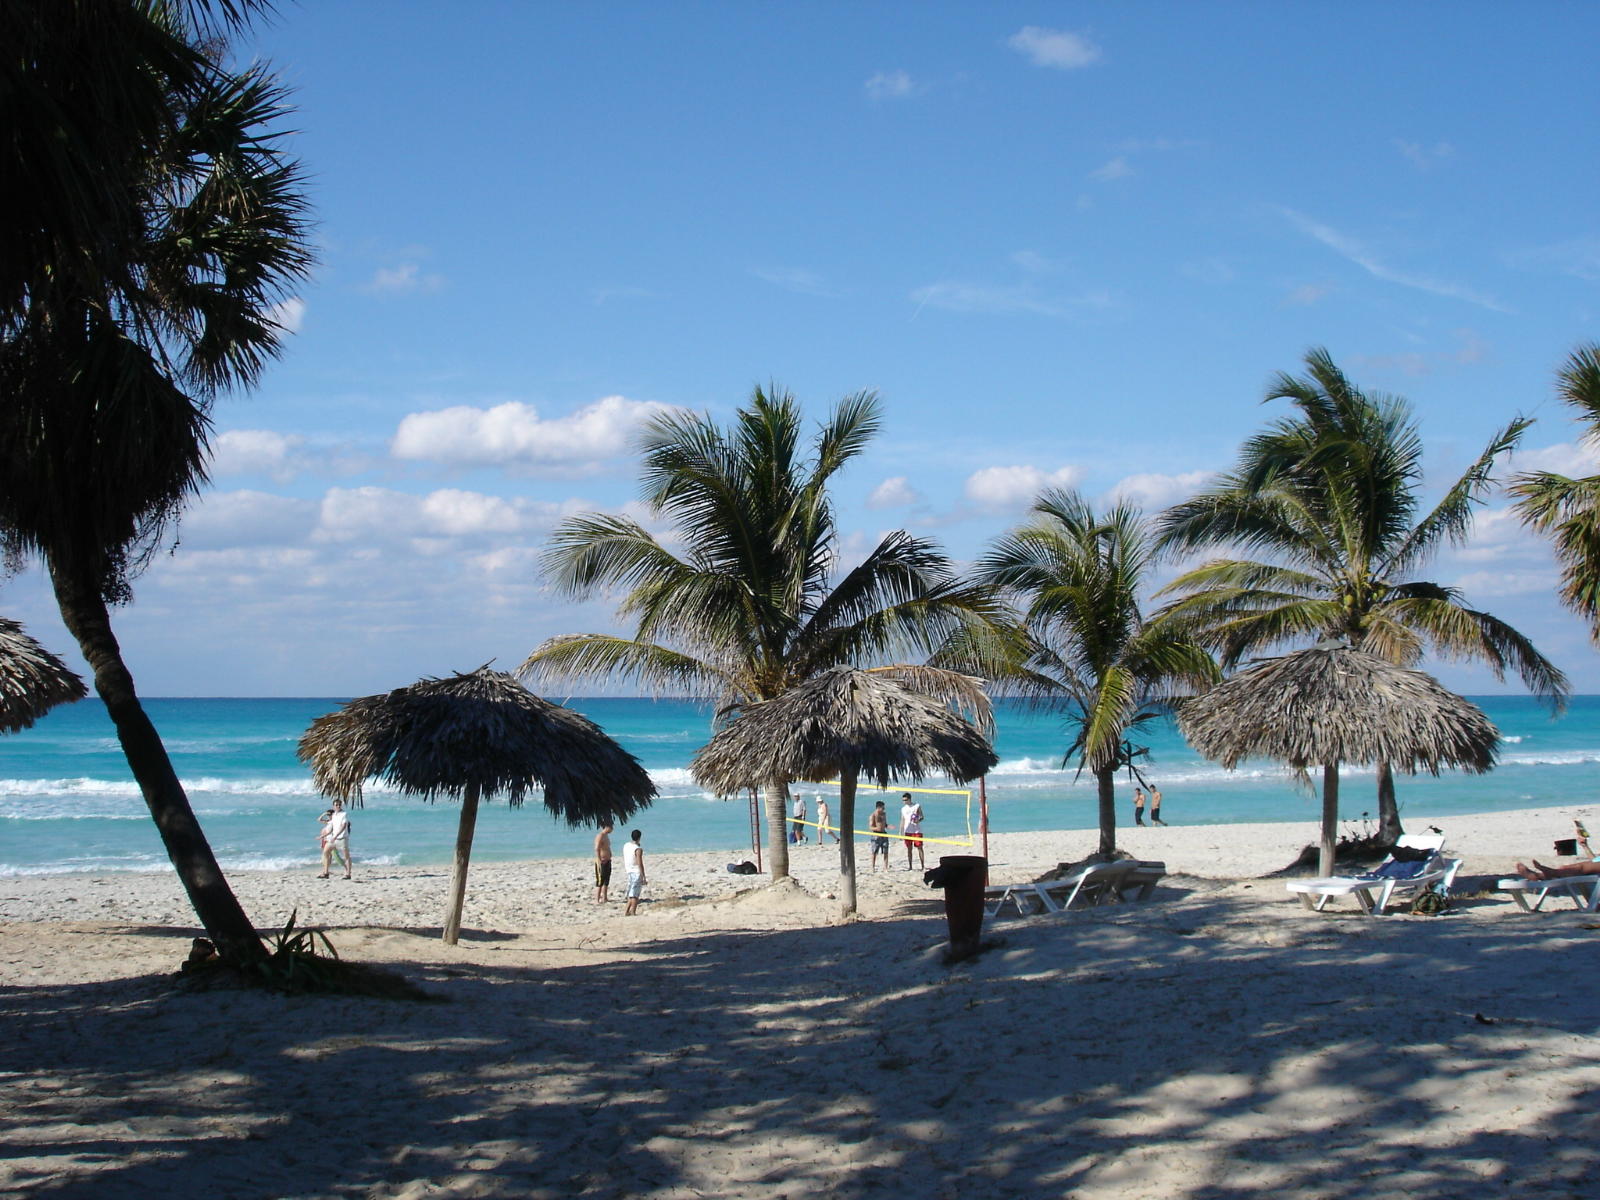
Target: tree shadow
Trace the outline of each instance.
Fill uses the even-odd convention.
[[[427,1007],[380,1000],[174,993],[159,976],[113,983],[0,988],[9,1036],[0,1055],[12,1092],[0,1119],[0,1140],[14,1164],[0,1186],[65,1198],[149,1196],[199,1180],[226,1196],[673,1195],[1179,1196],[1203,1200],[1289,1195],[1348,1200],[1404,1191],[1414,1200],[1443,1200],[1515,1183],[1521,1196],[1568,1196],[1592,1167],[1600,1064],[1588,1048],[1600,1022],[1592,934],[1579,921],[1334,916],[1241,920],[1239,898],[1191,892],[1161,901],[990,926],[988,952],[951,970],[936,959],[944,924],[923,914],[833,928],[712,932],[606,949],[566,966],[477,965],[418,956],[407,974],[455,1003]],[[1527,987],[1560,963],[1564,987]]]

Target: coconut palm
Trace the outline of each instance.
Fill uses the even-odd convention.
[[[1519,418],[1497,433],[1430,511],[1421,513],[1422,442],[1406,400],[1364,393],[1351,384],[1324,349],[1308,352],[1304,378],[1280,374],[1270,386],[1265,400],[1288,399],[1298,411],[1247,441],[1235,467],[1198,495],[1168,510],[1159,521],[1161,547],[1185,551],[1221,545],[1261,557],[1218,558],[1187,571],[1162,590],[1179,598],[1164,612],[1190,624],[1227,667],[1263,650],[1334,635],[1399,665],[1414,666],[1429,648],[1445,657],[1485,662],[1498,679],[1513,670],[1533,693],[1560,707],[1568,690],[1566,678],[1524,635],[1492,614],[1469,607],[1457,588],[1413,577],[1441,545],[1462,543],[1470,533],[1474,509],[1489,489],[1496,460],[1516,445],[1529,422]],[[1380,836],[1392,840],[1402,833],[1389,763],[1377,762]]]
[[[1064,759],[1093,774],[1097,788],[1100,855],[1115,854],[1115,773],[1129,762],[1128,733],[1169,713],[1171,701],[1188,690],[1213,684],[1219,674],[1210,654],[1170,620],[1147,620],[1139,604],[1153,558],[1153,537],[1138,508],[1122,502],[1099,514],[1077,492],[1051,488],[1036,498],[1030,522],[1002,536],[974,565],[974,578],[1018,598],[1029,640],[1028,654],[1009,681],[1021,691],[1064,711],[1076,735]]]
[[[590,513],[558,525],[543,562],[547,576],[561,592],[580,598],[611,589],[624,592],[618,614],[634,623],[632,637],[591,633],[550,638],[531,653],[521,671],[540,680],[624,677],[648,688],[709,698],[723,708],[767,700],[835,665],[872,665],[931,651],[958,627],[1000,619],[1003,610],[983,590],[958,584],[937,545],[900,531],[888,534],[856,565],[838,574],[838,528],[828,486],[836,473],[861,452],[879,426],[879,405],[870,392],[847,397],[821,425],[806,455],[799,406],[786,391],[757,389],[726,430],[702,415],[674,414],[657,417],[643,431],[643,498],[652,516],[670,524],[672,550],[635,519]],[[788,779],[775,776],[763,781],[774,880],[789,874],[785,827]]]
[[[427,678],[407,687],[351,701],[338,710],[314,720],[299,743],[298,756],[312,766],[316,786],[326,794],[361,805],[364,783],[373,777],[432,802],[441,796],[461,800],[450,896],[443,928],[443,941],[458,943],[472,843],[480,799],[503,795],[510,807],[520,807],[530,790],[540,789],[546,810],[573,826],[622,820],[649,804],[657,791],[639,763],[585,716],[535,696],[509,675],[486,667],[447,678]]]
[[[1526,525],[1551,537],[1562,572],[1560,600],[1589,623],[1591,640],[1600,643],[1600,474],[1574,479],[1552,471],[1523,473],[1514,478],[1509,489],[1518,499],[1514,509]],[[1592,440],[1600,436],[1600,344],[1590,343],[1575,350],[1558,373],[1557,394],[1587,423],[1586,437]]]
[[[0,333],[0,548],[14,559],[37,554],[48,571],[65,625],[77,640],[167,849],[200,919],[225,958],[252,959],[263,952],[254,930],[224,879],[158,735],[143,709],[112,629],[108,606],[130,599],[130,583],[170,530],[183,505],[205,481],[209,403],[222,387],[251,384],[278,347],[282,331],[271,318],[272,307],[310,266],[297,166],[275,146],[283,93],[257,68],[236,75],[207,60],[201,88],[169,86],[165,123],[154,138],[124,151],[141,169],[124,180],[139,218],[116,232],[117,271],[79,271],[42,263]],[[71,259],[76,247],[51,243],[45,249]],[[38,63],[37,71],[66,70],[64,63]],[[98,245],[83,253],[104,257],[110,252]]]

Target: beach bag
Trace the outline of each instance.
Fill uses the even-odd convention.
[[[1410,910],[1413,915],[1428,915],[1432,916],[1441,915],[1449,909],[1449,897],[1441,891],[1434,888],[1430,888],[1420,893],[1415,899]]]

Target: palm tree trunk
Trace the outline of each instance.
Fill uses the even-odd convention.
[[[1324,765],[1323,774],[1321,833],[1319,860],[1319,876],[1330,877],[1334,872],[1335,848],[1338,821],[1339,797],[1339,763],[1331,762]]]
[[[770,875],[773,882],[789,876],[788,833],[788,781],[775,779],[764,786],[770,848]]]
[[[1115,767],[1109,767],[1095,772],[1098,794],[1099,847],[1098,854],[1109,858],[1116,853],[1115,782]]]
[[[1396,793],[1392,769],[1387,761],[1379,761],[1377,766],[1378,818],[1378,835],[1384,843],[1393,844],[1404,832],[1398,812]]]
[[[141,704],[112,628],[108,609],[96,579],[81,579],[71,570],[51,561],[48,568],[62,618],[93,672],[96,690],[113,722],[125,756],[192,907],[221,958],[238,966],[266,959],[261,940],[220,869],[158,733]]]
[[[463,797],[455,850],[449,902],[443,933],[443,941],[450,945],[457,945],[459,938],[468,870],[480,797],[479,788],[471,784]]]
[[[848,917],[857,911],[856,865],[855,861],[854,818],[858,774],[854,771],[841,772],[839,831],[841,838],[839,847],[841,882],[841,915]]]

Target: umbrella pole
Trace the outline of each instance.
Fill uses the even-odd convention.
[[[1338,819],[1339,767],[1337,760],[1325,764],[1323,770],[1321,842],[1319,860],[1319,874],[1325,878],[1334,874],[1335,847]]]
[[[842,836],[839,846],[841,883],[841,913],[846,916],[856,913],[857,907],[854,819],[858,775],[855,770],[840,772],[840,804],[839,831]]]
[[[454,945],[458,943],[462,917],[467,876],[479,802],[479,788],[475,784],[468,787],[463,798],[455,851],[448,911],[444,927],[443,939],[446,944]]]

